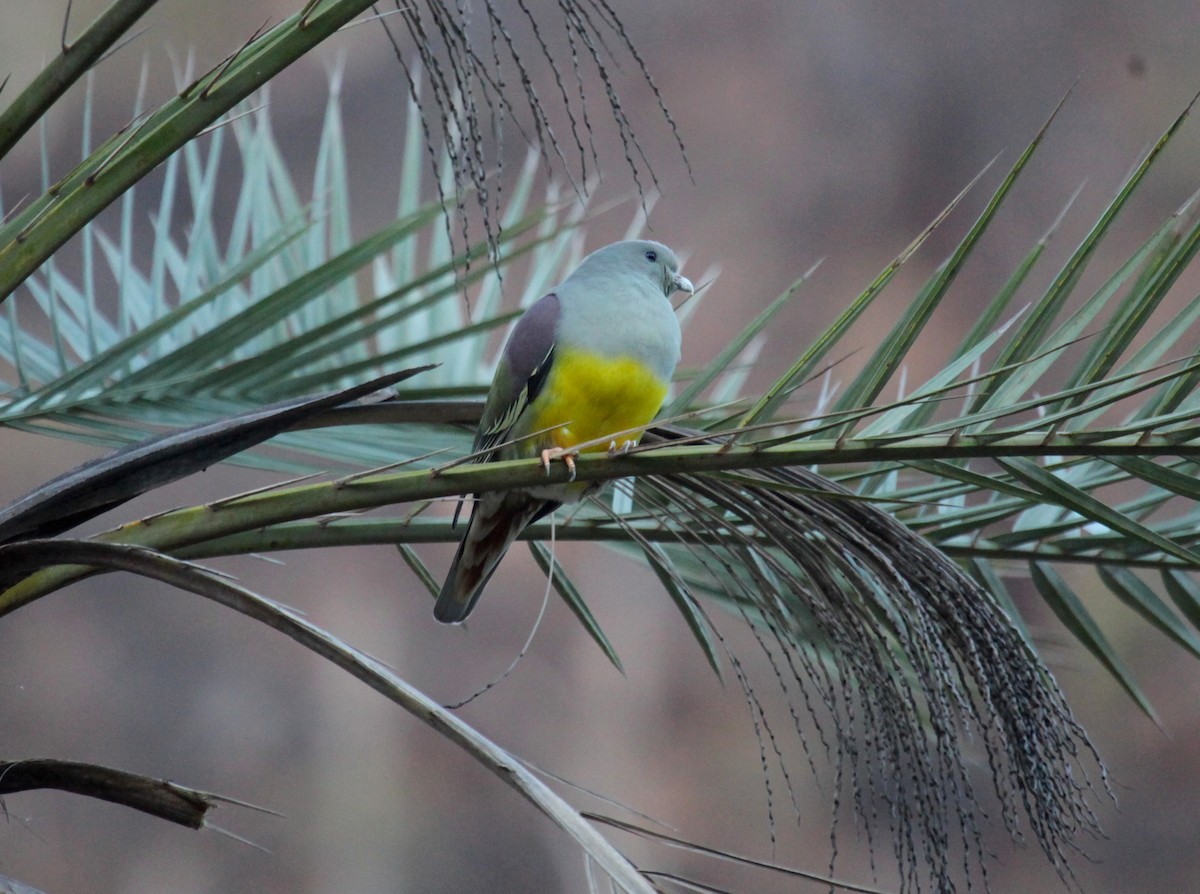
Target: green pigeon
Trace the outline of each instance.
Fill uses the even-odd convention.
[[[677,255],[659,242],[639,240],[614,243],[589,254],[562,283],[529,307],[513,329],[501,355],[474,441],[474,452],[482,452],[479,461],[539,458],[544,466],[560,456],[574,475],[574,456],[581,451],[624,451],[637,443],[644,429],[661,407],[680,356],[681,332],[669,297],[678,290],[695,291],[691,282],[680,274]],[[512,491],[495,491],[479,494],[434,610],[436,620],[457,624],[467,618],[506,551],[523,529],[564,503],[578,501],[590,488],[585,483],[566,483]]]

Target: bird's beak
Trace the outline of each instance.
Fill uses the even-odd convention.
[[[695,293],[695,288],[690,280],[678,273],[673,280],[674,291],[686,290],[691,295]]]

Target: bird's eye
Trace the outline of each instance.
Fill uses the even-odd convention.
[[[653,250],[649,250],[645,252],[645,257],[648,261],[653,262],[657,262],[657,253]]]

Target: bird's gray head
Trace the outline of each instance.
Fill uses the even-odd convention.
[[[584,259],[579,268],[581,272],[586,268],[605,268],[627,274],[644,275],[661,288],[666,297],[681,289],[694,294],[694,285],[679,272],[679,261],[671,249],[660,243],[648,240],[634,240],[614,243],[596,251]]]

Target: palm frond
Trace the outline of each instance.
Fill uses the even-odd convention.
[[[936,372],[895,400],[883,399],[1041,143],[1042,130],[1002,181],[981,214],[856,377],[821,418],[787,419],[783,409],[846,343],[855,323],[967,193],[958,196],[745,410],[711,409],[694,432],[663,426],[627,457],[582,456],[577,481],[635,479],[628,513],[594,501],[560,525],[559,535],[612,542],[650,564],[715,671],[732,662],[758,721],[766,719],[706,602],[750,623],[775,672],[813,718],[835,717],[829,743],[839,791],[866,821],[888,816],[903,888],[947,887],[959,864],[986,861],[971,751],[979,748],[1006,828],[1018,838],[1027,827],[1058,872],[1070,878],[1070,857],[1099,829],[1093,803],[1108,794],[1104,768],[1037,653],[997,567],[1019,561],[1050,608],[1151,718],[1154,710],[1061,564],[1087,564],[1116,598],[1188,651],[1200,655],[1196,496],[1200,367],[1191,345],[1200,297],[1164,314],[1200,242],[1194,203],[1184,204],[1088,295],[1078,294],[1097,250],[1185,117],[1183,113],[1135,170],[1039,296],[1018,314],[1009,311],[1042,261],[1045,239],[1021,259],[971,330]],[[136,269],[127,228],[115,239],[93,228],[85,255],[122,285],[118,311],[101,313],[91,267],[72,278],[54,263],[26,282],[32,305],[10,301],[0,331],[0,354],[13,371],[0,423],[116,442],[139,439],[150,425],[180,425],[380,374],[391,364],[446,361],[384,405],[339,410],[328,429],[291,431],[275,441],[302,458],[239,457],[290,471],[354,469],[333,480],[293,482],[155,516],[154,525],[127,525],[96,535],[68,564],[9,545],[15,570],[0,598],[0,616],[127,555],[146,557],[172,582],[181,558],[352,543],[396,542],[426,587],[431,575],[408,545],[455,536],[428,508],[439,497],[546,483],[541,466],[521,461],[429,467],[433,453],[462,438],[442,425],[447,407],[430,399],[477,397],[486,375],[483,342],[512,317],[500,307],[500,266],[528,252],[531,272],[521,302],[539,294],[580,248],[568,231],[581,212],[530,212],[533,163],[510,196],[502,231],[456,251],[449,235],[429,239],[428,257],[418,260],[418,237],[443,209],[419,204],[420,177],[405,166],[397,222],[362,240],[349,239],[337,102],[329,103],[312,208],[305,208],[260,111],[228,127],[255,178],[241,190],[225,252],[210,222],[201,218],[186,245],[160,227],[148,270]],[[735,368],[795,287],[776,300],[684,388],[672,412],[683,412],[707,392],[731,399]],[[223,139],[217,131],[205,157],[195,143],[168,162],[166,182],[185,181],[194,208],[209,208]],[[614,664],[617,652],[565,570],[554,568],[556,589]],[[67,531],[79,516],[70,500],[17,535]],[[5,225],[32,236],[52,206],[35,204]],[[406,505],[401,519],[342,519],[343,512]],[[379,440],[343,428],[388,419],[398,422]],[[1159,570],[1170,601],[1157,595],[1138,571]],[[360,300],[353,279],[369,268],[373,295]],[[499,267],[468,264],[499,252]],[[410,126],[406,145],[429,140]],[[452,182],[461,158],[442,164]]]
[[[276,25],[259,30],[217,65],[188,84],[156,109],[138,113],[126,128],[108,138],[58,182],[0,224],[0,300],[7,298],[66,242],[152,170],[218,122],[273,77],[371,7],[370,0],[311,1]],[[449,190],[437,183],[442,205],[455,205],[461,212],[471,191],[484,219],[484,241],[494,257],[499,251],[498,198],[493,198],[487,149],[505,121],[521,122],[502,86],[511,68],[528,84],[529,62],[502,15],[488,6],[489,40],[486,48],[477,46],[467,10],[455,4],[436,2],[404,6],[399,16],[414,46],[404,49],[392,38],[413,102],[421,103],[420,80],[407,56],[412,51],[427,71],[430,105],[420,107],[425,147],[434,166],[444,157],[449,163]],[[573,47],[584,46],[583,60],[595,68],[639,195],[645,195],[643,172],[656,180],[610,72],[627,55],[659,102],[659,109],[686,161],[683,143],[639,52],[616,15],[596,15],[575,0],[560,0],[551,11],[561,17]],[[151,4],[141,0],[120,0],[82,37],[75,53],[63,52],[0,116],[0,159],[58,98]],[[538,139],[528,143],[552,148],[569,175],[570,169],[538,93],[527,88],[524,96]],[[587,164],[583,138],[592,139],[592,120],[566,103],[582,167]],[[559,64],[526,7],[520,7],[530,23],[536,51],[555,76],[561,78]],[[445,144],[444,153],[435,149],[429,126],[434,121]],[[462,244],[472,244],[466,214],[462,214]],[[579,102],[585,101],[585,80],[580,79]],[[577,53],[571,62],[578,73],[581,58]]]
[[[397,203],[406,213],[370,236],[352,240],[348,232],[351,199],[344,175],[344,142],[335,76],[322,130],[310,201],[306,201],[273,137],[267,110],[260,106],[230,124],[238,159],[229,161],[224,129],[212,133],[207,153],[197,142],[167,160],[153,251],[144,268],[138,264],[131,226],[112,237],[98,224],[88,224],[84,235],[99,251],[83,253],[78,272],[53,263],[25,281],[32,303],[18,296],[0,317],[0,356],[12,369],[0,411],[0,424],[74,437],[110,446],[137,441],[159,426],[191,424],[307,393],[337,389],[402,365],[436,365],[408,397],[480,389],[488,374],[483,343],[489,333],[511,318],[501,312],[501,268],[524,257],[539,274],[517,297],[522,304],[534,300],[578,255],[578,241],[569,233],[587,208],[582,202],[557,212],[530,205],[536,169],[532,154],[504,209],[499,261],[460,275],[464,262],[487,254],[486,242],[457,253],[443,240],[426,238],[444,211],[419,199],[426,187],[418,167],[405,170]],[[348,435],[331,442],[327,433],[292,434],[279,441],[289,455],[246,454],[239,461],[296,473],[323,467],[329,455],[358,468],[424,455],[445,439],[413,428],[402,439]],[[216,233],[211,192],[225,166],[243,171],[228,234]],[[196,210],[185,239],[165,228],[173,206],[185,202]],[[357,278],[368,267],[374,271],[374,297],[360,300]],[[461,300],[463,287],[474,290],[474,316],[467,318]],[[118,290],[112,312],[97,293],[109,283]],[[405,139],[411,145],[420,129],[413,104]],[[415,264],[416,246],[430,242],[420,269]]]
[[[498,776],[565,831],[602,870],[618,890],[638,894],[655,894],[654,888],[616,848],[516,758],[442,706],[409,685],[388,668],[287,609],[203,567],[143,548],[87,541],[57,540],[27,540],[0,546],[0,561],[7,567],[30,569],[67,561],[110,570],[122,570],[162,582],[213,601],[271,627],[363,682],[421,721],[444,734],[495,771]]]
[[[59,534],[153,489],[196,472],[269,439],[314,415],[390,387],[425,370],[418,367],[328,394],[292,400],[153,438],[110,454],[56,478],[0,510],[0,543]]]

